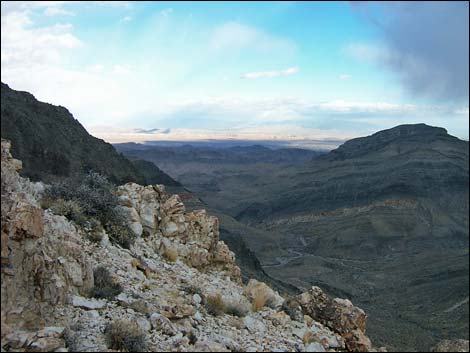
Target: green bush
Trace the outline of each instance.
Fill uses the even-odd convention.
[[[118,283],[114,282],[108,270],[103,266],[99,266],[93,270],[94,278],[94,286],[91,290],[90,296],[97,298],[104,298],[112,300],[114,297],[122,292],[122,286]]]
[[[105,329],[105,333],[107,345],[111,349],[129,352],[143,352],[148,350],[148,346],[147,339],[145,334],[136,322],[128,320],[118,320],[108,324]]]
[[[128,249],[133,244],[135,237],[133,233],[125,222],[125,218],[118,207],[119,203],[116,194],[115,186],[107,180],[107,178],[95,172],[92,171],[83,177],[77,177],[52,184],[46,188],[43,203],[43,207],[50,207],[53,212],[64,212],[59,214],[61,214],[83,226],[87,221],[91,223],[100,222],[108,234],[111,241],[115,242]],[[59,210],[55,211],[53,207],[57,200],[63,200]],[[74,205],[75,209],[64,209],[64,202],[70,203],[66,206]],[[73,212],[80,210],[79,214]]]

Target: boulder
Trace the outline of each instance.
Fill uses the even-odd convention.
[[[284,301],[284,300],[278,293],[273,290],[263,282],[260,282],[255,279],[250,279],[246,287],[244,292],[246,296],[252,300],[259,297],[262,297],[266,299],[266,305],[272,308],[276,309],[281,307]]]
[[[87,310],[92,310],[101,309],[105,307],[107,302],[103,300],[99,300],[91,298],[90,299],[84,298],[80,296],[74,295],[72,298],[71,304],[76,307],[78,307]]]
[[[294,302],[298,303],[302,309],[303,313],[318,321],[341,335],[344,339],[347,349],[354,351],[370,351],[372,347],[370,340],[365,334],[367,316],[363,310],[353,305],[349,300],[337,298],[332,299],[325,294],[319,287],[313,286],[310,290],[295,297]]]

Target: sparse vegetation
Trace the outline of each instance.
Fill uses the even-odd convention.
[[[167,246],[164,250],[163,254],[164,258],[168,260],[170,262],[174,262],[177,260],[178,256],[178,252],[176,248],[168,247]]]
[[[121,213],[118,207],[118,201],[115,191],[115,186],[111,183],[101,174],[92,171],[83,177],[77,177],[64,181],[51,184],[46,189],[42,204],[46,208],[50,208],[54,213],[63,215],[80,225],[89,225],[92,240],[99,241],[100,237],[98,237],[100,225],[105,229],[109,236],[110,240],[126,248],[130,248],[135,239],[135,235],[129,228],[125,222],[125,218]]]
[[[229,302],[225,304],[225,312],[230,315],[239,317],[243,317],[247,315],[248,314],[248,310],[247,309],[242,303],[238,302]]]
[[[148,350],[148,346],[147,339],[145,334],[136,322],[128,320],[117,320],[108,324],[105,330],[106,340],[108,347],[112,349],[129,352],[142,352]]]
[[[182,287],[181,286],[181,290],[191,295],[198,294],[202,299],[204,296],[201,289],[198,287],[194,285],[186,285]]]
[[[213,316],[218,316],[224,314],[228,314],[233,316],[242,317],[247,316],[248,310],[242,303],[233,301],[225,302],[222,297],[221,293],[216,293],[218,294],[208,296],[204,298],[203,303],[208,313]]]
[[[272,309],[276,309],[276,302],[274,297],[269,297],[266,299],[265,306],[266,306]]]
[[[258,292],[252,299],[252,310],[255,311],[255,312],[260,310],[266,305],[267,301],[268,298],[267,298],[266,294]]]
[[[223,301],[222,297],[220,293],[216,293],[218,294],[208,296],[205,298],[204,305],[208,313],[213,316],[217,316],[221,315],[226,312],[226,307]]]
[[[112,279],[111,275],[107,269],[103,266],[99,266],[93,270],[94,275],[94,286],[91,291],[91,296],[98,298],[114,299],[115,296],[122,292],[122,286],[118,283],[117,283]]]
[[[295,309],[296,305],[297,307],[299,305],[289,297],[283,302],[281,309],[293,320],[299,320],[299,315],[298,310]]]
[[[79,340],[79,334],[75,332],[74,331],[71,326],[71,328],[66,328],[64,331],[63,336],[65,343],[66,346],[70,352],[75,352],[79,351],[79,344],[78,346]]]
[[[79,225],[84,225],[87,220],[86,216],[82,207],[76,200],[66,200],[62,198],[53,199],[51,198],[43,199],[41,204],[43,208],[50,208],[53,213],[58,215],[62,215]]]

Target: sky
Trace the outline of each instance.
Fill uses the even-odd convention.
[[[443,127],[457,137],[468,139],[469,119],[469,34],[468,2],[213,2],[37,1],[33,2],[1,1],[1,80],[13,89],[31,92],[39,100],[67,107],[89,132],[110,142],[156,140],[227,139],[342,139],[366,135],[401,124],[420,123]]]

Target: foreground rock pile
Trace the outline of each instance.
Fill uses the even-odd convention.
[[[113,244],[108,240],[113,234],[103,234],[101,242],[93,242],[86,237],[85,230],[39,206],[39,199],[44,186],[19,177],[21,162],[11,157],[9,141],[1,140],[2,193],[1,260],[1,351],[113,351],[107,338],[107,328],[110,323],[119,322],[135,325],[144,336],[146,351],[289,351],[293,352],[354,351],[375,351],[365,333],[366,314],[347,300],[329,298],[317,287],[296,297],[284,298],[265,284],[252,279],[245,285],[241,282],[239,269],[236,265],[234,255],[218,237],[218,221],[204,211],[186,212],[178,195],[168,196],[162,186],[142,186],[131,183],[118,187],[119,201],[133,232],[139,237],[129,251]],[[94,270],[98,267],[106,268],[120,288],[120,293],[110,298],[93,298],[90,294],[96,280]]]

